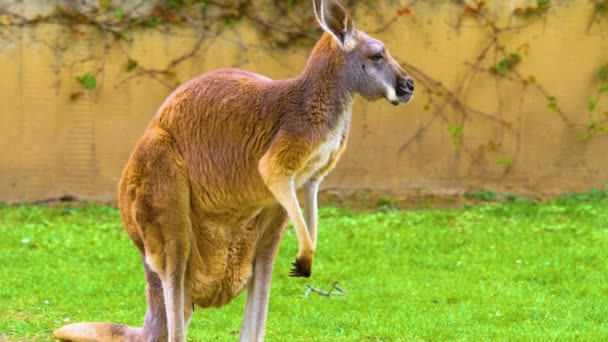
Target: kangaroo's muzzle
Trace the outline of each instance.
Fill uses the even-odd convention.
[[[392,103],[396,105],[400,103],[408,103],[411,99],[413,97],[413,93],[415,88],[413,79],[409,77],[399,78],[396,85],[395,90],[397,97],[398,101]]]

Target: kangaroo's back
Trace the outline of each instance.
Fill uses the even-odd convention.
[[[255,73],[237,69],[221,69],[207,73],[188,82],[176,89],[167,99],[160,108],[147,130],[161,129],[172,136],[184,162],[192,187],[209,195],[201,195],[199,204],[205,209],[216,211],[221,209],[212,207],[223,202],[221,210],[234,209],[253,202],[267,202],[272,196],[264,184],[258,172],[258,163],[279,130],[299,108],[290,105],[287,100],[297,90],[293,79],[275,81]]]

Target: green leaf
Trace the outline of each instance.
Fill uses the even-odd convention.
[[[590,111],[594,111],[596,109],[598,101],[592,99],[588,101],[588,108]]]
[[[176,9],[180,7],[181,3],[181,1],[179,0],[165,0],[166,4],[171,8]]]
[[[599,74],[600,79],[604,81],[608,81],[608,64],[600,69]]]
[[[147,21],[147,25],[151,27],[156,27],[159,23],[159,19],[156,17],[152,17]]]
[[[91,90],[95,89],[97,85],[96,77],[89,73],[85,73],[84,75],[80,76],[76,76],[76,80],[83,86],[88,89]]]
[[[511,67],[512,67],[521,62],[522,58],[518,53],[511,53],[509,56],[509,63]]]
[[[502,74],[511,69],[520,62],[522,58],[519,54],[515,53],[511,53],[510,55],[498,62],[495,66],[491,67],[491,71]]]
[[[448,129],[450,133],[453,137],[460,137],[463,133],[463,127],[453,126],[449,126]]]
[[[114,15],[116,19],[121,20],[124,18],[124,14],[121,8],[116,8],[114,12]]]
[[[236,25],[235,21],[230,18],[225,18],[223,22],[224,22],[224,25],[230,29],[233,29]]]
[[[546,7],[550,5],[551,0],[537,0],[537,6],[540,7]]]
[[[130,31],[128,29],[124,29],[119,32],[121,38],[126,40],[130,40],[129,33]]]
[[[127,71],[131,71],[137,67],[138,65],[137,61],[130,59],[129,59],[127,63]]]
[[[556,112],[558,111],[558,107],[557,103],[553,102],[551,102],[548,104],[548,108],[552,111]]]
[[[463,132],[464,128],[459,126],[448,126],[448,129],[452,137],[452,141],[454,146],[459,149],[460,145],[459,139],[463,134]]]
[[[512,166],[512,159],[508,157],[502,157],[496,162],[500,165],[505,166],[503,167],[508,167]]]
[[[495,66],[496,71],[503,73],[507,71],[509,67],[509,63],[507,59],[503,59]]]
[[[605,85],[601,85],[599,89],[600,92],[603,92],[608,91],[608,84],[603,84]]]
[[[585,132],[579,135],[579,140],[583,141],[587,141],[588,140],[592,137],[592,133],[590,132]]]

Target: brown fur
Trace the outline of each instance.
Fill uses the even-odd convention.
[[[291,275],[310,276],[316,242],[316,190],[320,181],[335,165],[346,145],[353,91],[344,75],[348,73],[344,49],[331,33],[325,33],[316,45],[302,74],[297,78],[275,81],[243,70],[223,69],[207,73],[180,86],[163,103],[135,148],[125,168],[119,186],[119,203],[126,231],[141,252],[146,272],[148,309],[142,329],[99,323],[69,325],[55,332],[55,338],[83,341],[93,335],[115,340],[183,340],[194,305],[202,307],[223,306],[248,286],[248,299],[241,338],[260,340],[263,336],[271,271],[278,244],[290,216],[295,222],[301,248]],[[296,198],[292,192],[304,186],[308,189],[306,224],[288,203]],[[348,14],[340,12],[335,23],[345,22]],[[79,330],[94,330],[94,334],[78,334]],[[297,229],[308,224],[310,232]],[[257,300],[252,293],[265,297]],[[331,6],[336,11],[343,7]],[[356,33],[363,40],[363,33]]]

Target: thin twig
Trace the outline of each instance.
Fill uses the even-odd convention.
[[[335,281],[332,285],[331,289],[327,291],[317,288],[314,287],[309,284],[306,285],[307,288],[305,292],[305,297],[308,297],[311,292],[313,292],[317,293],[322,296],[326,296],[329,297],[333,294],[342,295],[346,292],[336,284],[338,283],[336,282]]]

